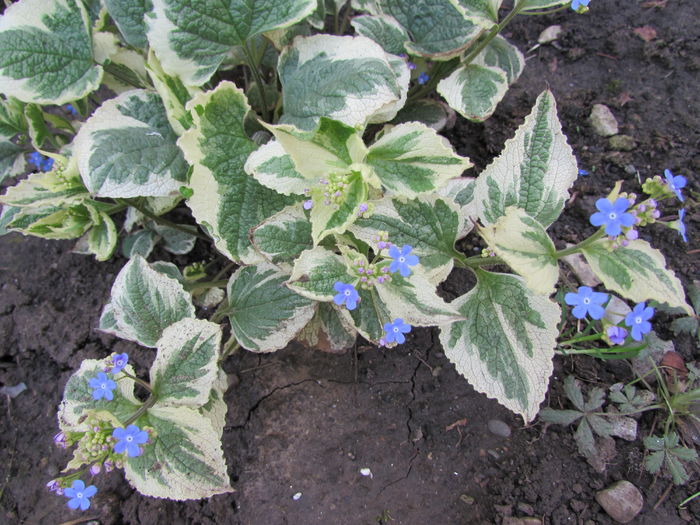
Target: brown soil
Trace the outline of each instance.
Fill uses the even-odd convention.
[[[225,396],[230,408],[222,440],[235,492],[201,501],[173,502],[142,497],[128,486],[119,472],[97,476],[98,493],[90,509],[81,515],[66,508],[65,499],[49,493],[43,486],[67,462],[67,454],[51,444],[56,428],[55,413],[66,381],[82,360],[125,351],[142,371],[149,367],[153,352],[98,332],[95,327],[115,276],[125,261],[120,256],[105,264],[71,252],[72,243],[42,241],[13,234],[0,239],[0,385],[27,384],[27,390],[16,397],[0,399],[0,523],[49,524],[90,517],[104,524],[359,524],[500,524],[506,516],[534,516],[549,524],[613,524],[594,498],[595,492],[622,478],[641,489],[646,502],[634,524],[679,524],[700,519],[700,502],[679,513],[678,503],[697,490],[697,482],[665,492],[671,481],[653,478],[641,469],[642,443],[617,441],[617,453],[602,474],[593,470],[577,452],[570,429],[535,423],[529,426],[496,403],[475,392],[445,358],[434,330],[415,330],[405,344],[392,351],[370,347],[338,356],[291,347],[270,355],[237,354],[225,364],[232,385]],[[587,221],[595,199],[607,193],[617,179],[624,179],[627,191],[639,190],[638,178],[662,173],[666,167],[689,178],[689,189],[699,190],[692,173],[700,167],[697,91],[700,48],[700,3],[695,0],[641,1],[593,0],[588,17],[569,13],[516,20],[506,35],[523,50],[531,49],[544,27],[560,23],[564,31],[556,46],[544,45],[528,54],[527,68],[492,118],[482,125],[460,122],[448,137],[461,153],[470,156],[480,172],[528,113],[537,95],[549,85],[558,100],[560,118],[582,166],[592,174],[576,181],[572,202],[553,231],[558,243],[575,242],[593,230]],[[572,372],[590,385],[604,386],[633,377],[624,363],[557,357],[548,406],[562,406],[561,379]],[[655,225],[642,234],[666,254],[669,264],[686,283],[697,277],[697,257],[688,251],[697,246],[698,213],[686,219],[691,244],[684,245],[676,233]],[[586,121],[594,103],[608,104],[619,120],[622,133],[633,136],[638,146],[630,152],[612,152]],[[486,426],[490,419],[501,419],[513,431],[509,438],[494,436]],[[690,337],[676,338],[676,348],[687,359],[698,358]],[[461,294],[466,288],[463,274],[449,279],[446,289]],[[658,315],[654,327],[663,338],[671,338],[665,315]],[[656,29],[656,38],[646,42],[633,31],[645,25]],[[641,419],[642,432],[650,430],[651,418]]]

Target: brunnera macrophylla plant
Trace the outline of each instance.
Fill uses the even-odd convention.
[[[558,121],[553,93],[545,90],[502,153],[476,179],[462,176],[472,165],[438,133],[452,110],[474,120],[486,119],[525,65],[521,53],[498,34],[519,12],[534,14],[572,7],[570,0],[518,0],[504,19],[499,19],[500,0],[365,1],[265,0],[148,0],[22,0],[8,7],[0,19],[0,125],[10,174],[22,169],[25,155],[39,169],[4,193],[0,228],[46,238],[79,239],[75,250],[108,260],[119,246],[129,261],[116,278],[99,329],[155,350],[148,380],[141,378],[123,355],[85,361],[67,383],[59,413],[59,445],[76,447],[65,476],[48,484],[68,497],[69,507],[87,509],[96,490],[84,477],[120,467],[131,484],[144,495],[176,499],[201,498],[231,490],[221,449],[227,381],[219,362],[238,347],[261,353],[283,349],[293,340],[334,352],[352,347],[358,335],[387,349],[404,342],[414,326],[437,326],[447,356],[474,387],[530,421],[536,416],[551,374],[562,308],[550,297],[557,290],[560,257],[581,252],[607,289],[635,302],[657,300],[691,313],[680,284],[659,251],[628,233],[634,224],[624,216],[632,202],[617,188],[598,204],[597,233],[574,247],[558,251],[546,230],[562,212],[579,169]],[[212,279],[203,261],[181,269],[169,263],[146,261],[159,241],[170,253],[187,254],[200,238],[234,264]],[[474,273],[476,286],[448,304],[436,291],[455,267]],[[468,257],[457,248],[457,240],[478,234],[487,245],[484,256]],[[175,208],[188,209],[201,229],[162,217]],[[674,191],[680,181],[658,181],[652,198]],[[209,320],[195,318],[195,303],[218,307]],[[323,34],[325,25],[346,33],[351,13],[354,35]],[[230,323],[231,339],[222,346],[220,320]],[[97,90],[116,94],[94,107]],[[435,89],[448,105],[423,98]]]

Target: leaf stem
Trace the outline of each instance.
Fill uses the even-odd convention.
[[[138,410],[124,423],[124,427],[126,427],[134,422],[150,408],[157,402],[157,398],[152,392],[151,394],[144,404],[140,406]]]
[[[573,254],[581,252],[584,249],[605,236],[605,232],[603,228],[601,228],[590,237],[571,247],[561,250],[560,250],[552,255],[557,259]]]
[[[548,9],[550,10],[536,11],[527,11],[520,13],[525,16],[530,16],[547,15],[556,13],[564,10],[569,8],[570,3],[556,8]]]
[[[591,341],[598,340],[603,338],[603,334],[597,333],[599,334],[594,334],[586,336],[578,337],[567,340],[559,343],[559,346],[570,346],[576,343],[587,341]]]
[[[123,202],[132,207],[150,219],[160,224],[183,232],[208,242],[212,241],[209,237],[189,227],[175,223],[165,218],[154,214],[135,199],[118,199],[118,202]]]
[[[131,379],[137,383],[141,386],[148,390],[148,391],[151,395],[154,391],[149,383],[135,376],[130,374],[124,370],[120,371],[127,377]]]
[[[254,59],[247,40],[242,46],[248,66],[254,77],[259,90],[262,107],[262,117],[265,122],[270,122],[270,116],[265,90],[265,84],[263,81],[261,73],[257,64]]]
[[[191,293],[197,292],[208,289],[218,287],[222,287],[228,285],[228,279],[221,280],[216,280],[201,282],[196,282],[189,285],[185,285],[185,290]]]

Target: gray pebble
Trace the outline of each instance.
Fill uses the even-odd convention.
[[[504,422],[497,419],[489,420],[487,425],[490,432],[495,435],[506,438],[510,437],[511,433],[510,427]]]

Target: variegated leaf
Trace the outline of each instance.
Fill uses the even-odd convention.
[[[381,46],[386,53],[396,55],[405,54],[406,50],[404,44],[409,40],[409,36],[405,29],[392,17],[387,15],[364,15],[353,18],[351,23],[358,34],[369,38]]]
[[[358,238],[371,245],[377,244],[374,238],[378,231],[386,231],[390,242],[400,247],[407,244],[413,248],[413,253],[420,257],[420,264],[429,277],[430,282],[436,284],[445,279],[451,270],[456,252],[454,246],[460,224],[460,216],[456,208],[445,199],[434,196],[422,196],[415,199],[387,198],[374,202],[372,214],[367,217],[358,218],[349,230]]]
[[[74,151],[80,173],[87,188],[96,196],[124,198],[143,196],[167,196],[176,192],[186,182],[188,167],[176,143],[177,137],[170,126],[160,97],[155,93],[134,89],[106,102],[84,123],[75,139]]]
[[[82,202],[89,196],[85,188],[79,178],[67,177],[59,177],[56,172],[39,172],[31,174],[14,186],[8,188],[6,193],[0,197],[0,202],[9,206],[38,208],[44,206],[68,206]]]
[[[121,270],[112,287],[110,304],[104,310],[110,309],[117,327],[117,335],[149,347],[155,347],[167,327],[176,322],[186,318],[193,318],[195,313],[190,296],[178,281],[151,268],[141,256],[135,255]]]
[[[219,440],[221,439],[225,423],[227,409],[227,405],[224,399],[224,395],[229,385],[228,380],[228,376],[222,368],[218,367],[218,374],[209,394],[209,398],[206,403],[199,408],[199,412],[210,420]]]
[[[256,265],[239,268],[231,277],[228,284],[229,317],[233,334],[244,348],[257,352],[270,352],[285,347],[308,322],[314,315],[315,303],[284,285],[289,276],[269,263],[262,263]]]
[[[186,108],[188,101],[195,95],[201,92],[200,88],[186,86],[179,77],[169,75],[164,71],[153,50],[149,50],[148,58],[145,68],[156,90],[161,97],[171,126],[178,135],[182,135],[192,124],[192,117],[190,113]]]
[[[41,104],[62,104],[81,98],[98,88],[103,74],[103,68],[97,64],[93,51],[90,20],[82,2],[78,0],[23,0],[9,5],[0,19],[0,92],[26,102]]]
[[[647,241],[638,239],[629,242],[628,246],[610,250],[608,240],[602,239],[586,247],[581,251],[594,272],[603,282],[606,288],[634,301],[654,300],[683,309],[692,316],[693,311],[686,301],[682,285],[673,271],[668,269],[664,256],[657,250],[651,247]]]
[[[358,278],[351,275],[348,271],[345,261],[342,257],[323,247],[317,247],[310,250],[304,251],[296,260],[293,271],[287,284],[290,289],[307,298],[323,302],[331,301],[337,293],[334,289],[334,283],[339,282],[350,284],[355,284]]]
[[[518,79],[525,65],[525,61],[521,52],[504,38],[498,34],[485,48],[478,57],[478,63],[487,66],[498,67],[506,73],[508,83],[512,84]]]
[[[305,189],[309,186],[309,180],[297,171],[291,156],[285,150],[281,143],[276,140],[271,140],[250,154],[244,166],[245,171],[263,185],[284,195],[303,194]]]
[[[116,383],[117,387],[113,392],[113,400],[101,399],[97,400],[93,399],[93,390],[89,385],[89,381],[103,371],[107,364],[107,360],[84,359],[78,370],[72,374],[65,386],[63,398],[58,411],[58,420],[61,430],[65,432],[83,431],[87,430],[83,416],[89,411],[108,410],[121,421],[126,421],[132,414],[136,412],[141,404],[134,396],[135,381],[123,375]],[[133,375],[134,371],[130,364],[124,370]]]
[[[141,48],[147,47],[148,43],[146,36],[146,26],[145,17],[152,7],[151,0],[103,0],[106,8],[109,14],[116,24],[120,32],[128,44],[134,47]]]
[[[405,45],[411,53],[431,58],[437,60],[445,60],[459,55],[472,41],[478,34],[483,25],[489,26],[489,21],[480,17],[469,16],[456,0],[383,0],[374,4],[371,10],[375,15],[380,14],[391,15],[407,31],[411,38]]]
[[[138,254],[146,260],[159,240],[159,236],[151,230],[147,229],[143,229],[138,231],[123,238],[121,248],[122,256],[130,258]]]
[[[188,162],[194,166],[189,185],[194,193],[187,203],[196,219],[214,239],[218,250],[231,259],[237,261],[255,254],[249,239],[249,230],[296,200],[280,194],[262,185],[253,177],[245,173],[243,168],[250,153],[256,149],[255,143],[247,137],[244,127],[244,118],[250,109],[243,92],[230,82],[221,82],[214,90],[197,95],[187,104],[193,115],[193,126],[178,141]]]
[[[311,14],[316,9],[316,0],[199,0],[195,2],[188,0],[152,0],[154,8],[152,18],[148,18],[148,40],[158,56],[165,71],[172,75],[180,76],[186,85],[200,85],[206,82],[222,63],[233,46],[245,44],[248,39],[265,32],[290,26]]]
[[[94,254],[98,261],[105,261],[110,259],[116,248],[118,237],[118,233],[115,225],[110,216],[104,213],[99,213],[100,221],[94,225],[88,234],[88,249],[90,253]]]
[[[466,13],[472,16],[481,17],[489,20],[493,22],[498,22],[498,11],[503,0],[458,0],[459,4],[463,7]]]
[[[509,266],[523,277],[528,287],[537,294],[549,295],[554,293],[559,274],[558,262],[555,256],[556,248],[542,225],[520,208],[508,207],[505,215],[501,217],[492,225],[481,229],[481,234],[490,246]]]
[[[526,11],[539,11],[571,4],[571,0],[527,0],[526,4],[523,10]]]
[[[218,362],[221,339],[221,326],[208,321],[191,318],[186,318],[172,324],[163,330],[161,338],[157,342],[158,352],[150,370],[150,376],[152,387],[157,396],[159,406],[177,406],[184,405],[196,407],[203,405],[209,400],[211,390],[219,371]]]
[[[142,494],[146,496],[179,500],[205,498],[232,491],[229,481],[219,434],[211,419],[196,409],[184,406],[172,407],[163,407],[157,404],[136,421],[142,429],[145,425],[154,429],[154,437],[151,443],[143,445],[143,452],[140,456],[124,458],[124,470],[127,480]]]
[[[336,353],[340,353],[351,347],[356,340],[356,331],[348,321],[338,313],[338,308],[330,303],[320,303],[313,318],[299,334],[296,338],[309,348],[318,349],[327,352]]]
[[[297,37],[291,46],[283,50],[278,61],[278,72],[282,86],[284,113],[281,121],[307,130],[313,129],[320,117],[327,117],[362,129],[367,123],[388,121],[392,119],[405,101],[409,78],[407,66],[403,64],[393,64],[380,45],[365,37],[316,35],[309,37]]]
[[[438,195],[446,198],[455,203],[459,211],[460,219],[460,224],[457,236],[457,240],[463,238],[472,230],[477,217],[476,206],[474,200],[475,178],[471,177],[463,177],[450,180],[447,184],[438,190]]]
[[[491,116],[508,89],[508,79],[506,73],[498,67],[487,66],[473,63],[457,69],[448,77],[439,82],[437,88],[438,93],[443,96],[450,107],[469,120],[480,122]]]
[[[269,262],[276,263],[283,261],[291,262],[304,251],[313,247],[313,242],[311,234],[311,224],[301,206],[297,204],[286,208],[264,221],[252,230],[251,237],[254,246]]]
[[[451,178],[459,177],[463,171],[472,166],[469,160],[456,154],[447,139],[438,135],[435,131],[418,122],[396,125],[370,147],[365,160],[366,164],[372,167],[383,186],[393,193],[408,197],[413,197],[422,193],[432,192],[443,185]]]
[[[360,299],[355,309],[351,311],[343,306],[338,309],[339,314],[344,318],[346,322],[354,326],[357,331],[366,339],[376,344],[386,335],[384,331],[384,324],[393,322],[394,318],[390,310],[375,288],[358,288],[358,292]]]
[[[561,314],[556,303],[545,297],[532,293],[519,277],[477,270],[478,284],[469,292],[454,301],[453,305],[466,319],[441,327],[440,340],[447,356],[474,388],[519,414],[528,422],[534,418],[545,395],[553,368],[552,361],[558,333],[556,326]]]
[[[569,195],[568,190],[578,174],[576,161],[563,133],[556,112],[556,104],[551,91],[545,91],[538,98],[532,111],[514,137],[506,142],[503,152],[477,178],[474,199],[480,220],[485,224],[491,224],[504,214],[507,206],[516,206],[523,209],[546,228],[559,216]]]

